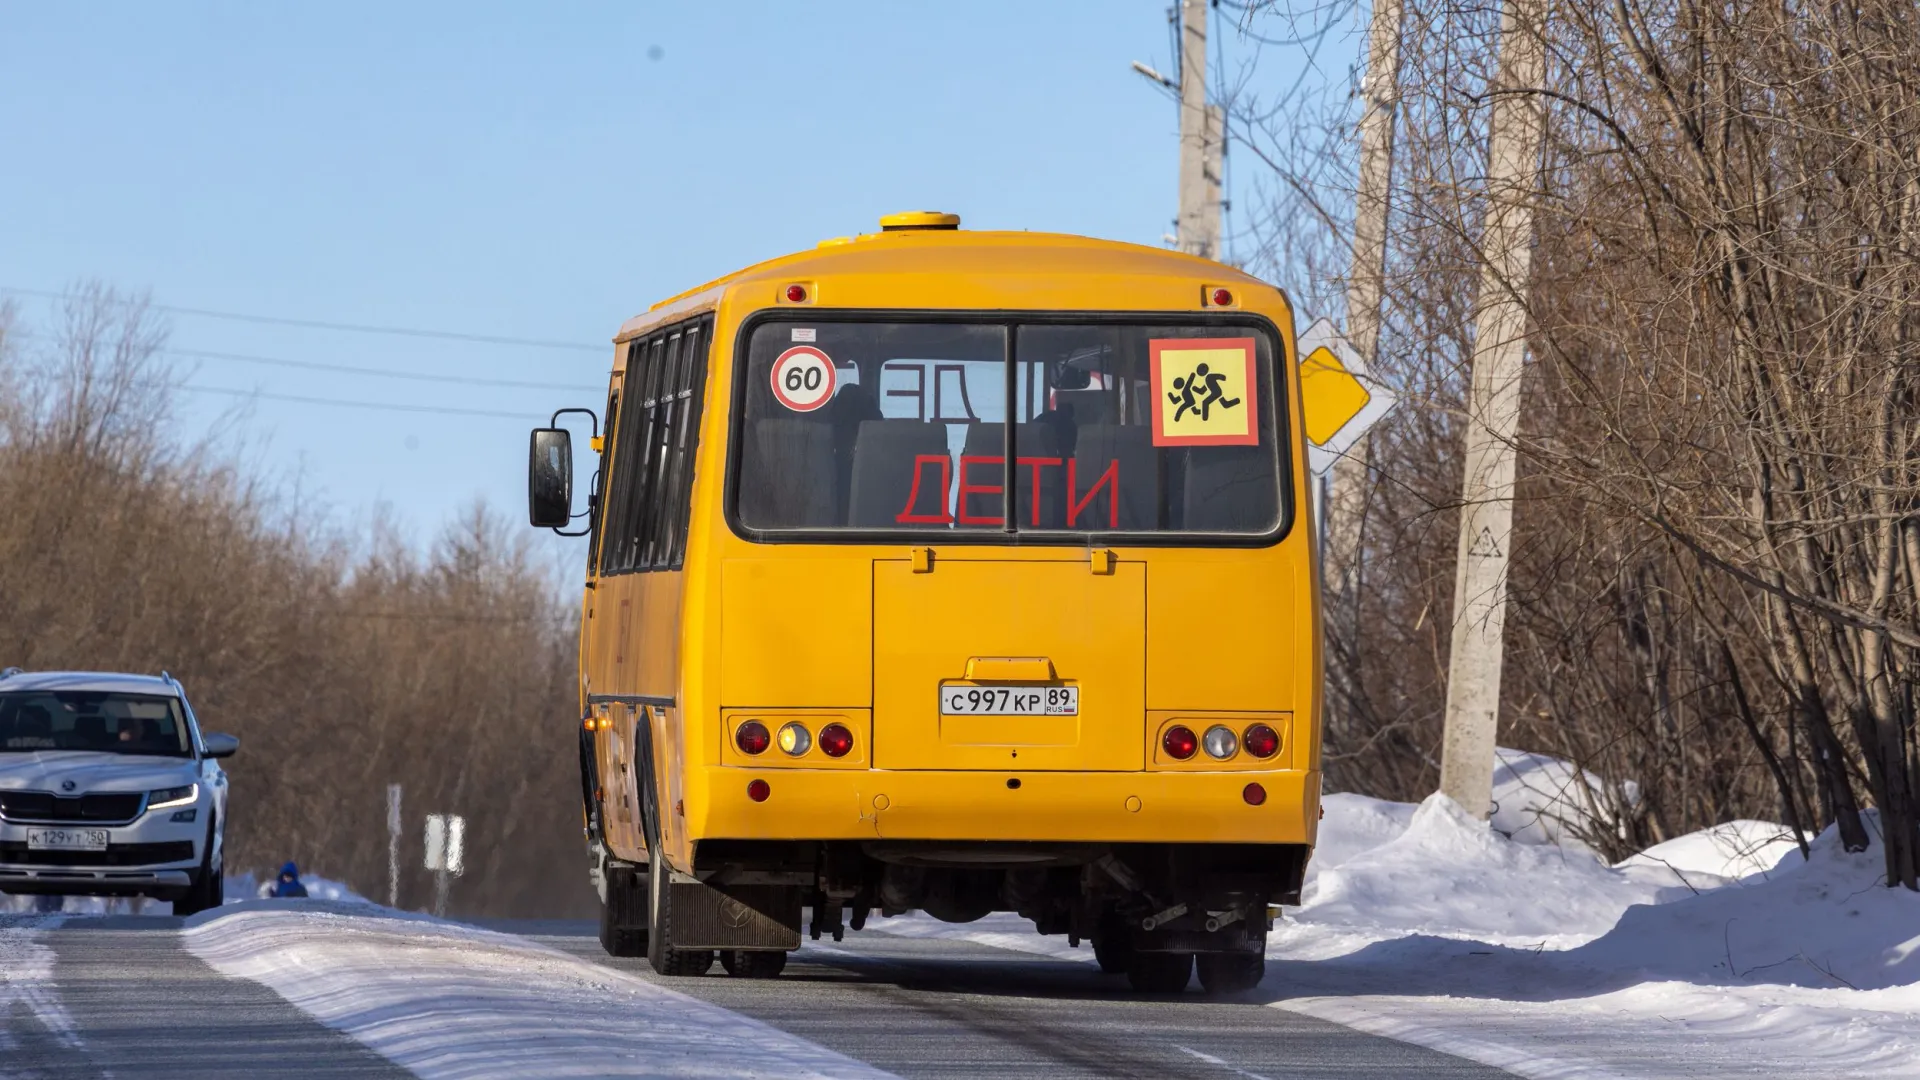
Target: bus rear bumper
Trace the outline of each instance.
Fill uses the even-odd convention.
[[[939,839],[1119,842],[1312,844],[1319,815],[1320,776],[1317,771],[1279,770],[1096,772],[899,771],[708,766],[702,770],[708,797],[684,800],[691,839],[782,839],[805,840]],[[770,788],[764,801],[755,802],[746,792],[756,779]],[[1247,797],[1248,787],[1257,784],[1265,796],[1256,806]]]

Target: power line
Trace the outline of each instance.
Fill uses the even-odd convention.
[[[424,413],[523,420],[539,419],[538,415],[524,411],[513,412],[452,407],[344,400],[185,384],[180,384],[175,388],[189,392],[215,394],[236,397],[335,407],[356,408],[415,413]]]
[[[296,369],[335,372],[374,377],[474,386],[578,392],[599,394],[606,387],[580,384],[561,384],[420,372],[397,371],[384,369],[236,353],[167,347],[159,350],[161,355],[242,362]],[[16,332],[20,337],[45,339],[51,336],[44,332],[25,330]]]
[[[600,393],[606,387],[572,384],[560,384],[400,371],[242,354],[201,350],[168,348],[161,351],[167,355],[251,363],[289,368],[336,372],[377,377],[462,385]]]
[[[394,335],[459,341],[496,345],[603,352],[607,347],[577,342],[475,334],[419,328],[386,326],[291,318],[156,304],[148,304],[152,310],[173,314],[272,325],[277,325],[345,332]],[[50,299],[67,299],[68,293],[6,286],[0,286],[0,292]],[[130,300],[122,303],[138,303]]]

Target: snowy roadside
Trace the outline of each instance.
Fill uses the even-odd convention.
[[[1709,1077],[1920,1078],[1920,896],[1882,887],[1880,851],[1846,854],[1829,834],[1815,840],[1811,862],[1776,825],[1736,823],[1673,840],[1615,867],[1517,828],[1512,840],[1437,797],[1418,806],[1333,794],[1302,904],[1279,922],[1270,938],[1268,975],[1258,993],[1279,1007],[1455,1054],[1542,1080]],[[873,924],[882,932],[957,938],[1091,962],[1090,950],[1033,934],[1030,924],[1007,915],[955,927],[912,915]]]
[[[0,1078],[8,1074],[5,1064],[10,1055],[21,1050],[14,1025],[22,1023],[37,1023],[61,1046],[73,1050],[80,1046],[72,1021],[54,989],[54,950],[37,940],[42,932],[56,927],[63,919],[59,916],[17,918],[0,915]]]
[[[377,908],[280,901],[248,901],[189,918],[183,939],[189,951],[225,976],[257,980],[327,1026],[343,1032],[426,1080],[493,1077],[883,1077],[889,1075],[750,1018],[512,936]]]

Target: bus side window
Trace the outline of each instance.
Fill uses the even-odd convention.
[[[609,430],[615,430],[613,470],[609,480],[601,550],[601,574],[610,574],[676,568],[684,557],[692,472],[711,318],[705,316],[661,330],[631,344],[617,423],[610,421]]]

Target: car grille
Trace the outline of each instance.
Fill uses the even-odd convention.
[[[132,821],[140,812],[144,796],[140,793],[90,794],[72,797],[64,797],[45,792],[0,791],[0,815],[13,822],[64,824],[115,823]]]
[[[25,843],[0,841],[0,864],[51,867],[115,867],[138,866],[188,861],[194,859],[194,846],[191,841],[114,845],[103,851],[29,850]]]

